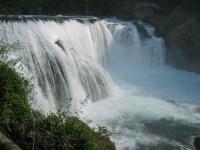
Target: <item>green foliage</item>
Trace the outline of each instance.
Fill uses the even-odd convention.
[[[114,150],[115,148],[114,144],[110,143],[110,142],[109,138],[110,134],[107,129],[106,127],[98,126],[98,130],[96,134],[96,145],[100,145],[97,147],[97,150]]]
[[[98,130],[97,133],[101,136],[105,137],[109,137],[110,135],[110,134],[106,127],[102,126],[98,126]]]
[[[28,87],[28,81],[22,78],[18,73],[14,71],[14,66],[17,60],[8,60],[7,56],[8,50],[9,49],[11,49],[12,45],[3,44],[0,48],[0,59],[1,57],[0,64],[0,113],[1,115],[0,122],[7,121],[11,122],[14,118],[18,121],[22,121],[23,116],[27,117],[26,116],[30,113],[29,111],[30,107],[27,100],[29,88]]]
[[[110,150],[115,149],[114,144],[110,142],[109,138],[101,135],[95,132],[84,123],[75,117],[71,117],[63,113],[59,112],[56,114],[51,113],[47,115],[45,115],[38,111],[32,109],[29,103],[28,99],[30,92],[30,86],[28,81],[23,78],[20,74],[15,71],[14,66],[18,60],[12,61],[8,60],[7,54],[13,46],[8,44],[3,43],[0,47],[0,132],[1,132],[11,139],[23,149],[46,150],[61,150],[59,149],[68,150]],[[112,149],[108,148],[104,149],[107,145],[112,146]],[[104,129],[103,127],[101,133],[104,133]]]
[[[192,11],[195,10],[199,10],[200,6],[200,4],[199,0],[175,0],[171,1],[167,0],[2,0],[0,8],[0,14],[33,14],[38,15],[36,14],[51,15],[56,15],[60,14],[65,15],[86,15],[109,16],[114,16],[126,18],[130,18],[134,16],[134,9],[136,5],[136,3],[141,2],[150,2],[157,3],[160,7],[161,9],[160,13],[166,14],[176,7],[183,4],[187,7],[185,10],[188,11],[187,8]]]
[[[0,10],[0,14],[34,14],[55,15],[59,14],[66,15],[87,15],[110,16],[116,16],[126,18],[132,17],[134,16],[134,12],[135,4],[138,2],[150,2],[157,3],[161,8],[161,12],[159,13],[163,13],[165,14],[170,12],[171,10],[180,5],[185,4],[188,6],[189,10],[199,10],[200,6],[200,4],[199,0],[175,0],[171,1],[167,0],[2,0],[1,3]]]
[[[94,134],[94,133],[87,125],[82,122],[77,118],[67,116],[61,113],[57,113],[59,114],[51,114],[46,117],[44,117],[41,119],[36,118],[34,134],[36,134],[35,141],[35,147],[37,147],[37,149],[62,149],[73,150],[80,149],[94,150],[96,145],[94,139],[95,139]]]
[[[133,8],[135,0],[33,0],[17,0],[9,1],[3,0],[5,1],[1,2],[2,6],[2,11],[0,11],[0,14],[34,14],[55,15],[59,14],[66,15],[89,15],[108,16],[112,15],[119,16],[126,15],[131,16],[133,13]]]

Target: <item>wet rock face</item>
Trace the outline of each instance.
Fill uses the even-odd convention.
[[[200,137],[195,137],[194,141],[193,142],[193,143],[195,150],[200,150]]]
[[[178,6],[168,14],[166,15],[159,15],[155,17],[156,19],[152,22],[156,27],[156,32],[158,36],[161,36],[165,38],[167,47],[167,51],[166,55],[167,63],[178,68],[198,73],[200,73],[200,41],[200,27],[199,29],[200,23],[200,18],[198,14],[198,12],[187,12],[184,8],[183,6]]]
[[[135,25],[137,29],[140,34],[141,39],[147,39],[151,38],[151,37],[144,27],[141,25],[137,23],[134,23],[134,25]]]
[[[168,61],[172,63],[178,67],[179,68],[185,69],[196,72],[200,73],[200,66],[199,68],[200,62],[200,41],[199,43],[200,37],[200,31],[198,22],[196,17],[192,17],[185,20],[185,21],[176,27],[172,29],[166,37],[169,47],[168,50]]]

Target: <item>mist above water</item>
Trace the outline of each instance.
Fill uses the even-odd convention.
[[[89,124],[95,128],[97,124],[106,126],[112,134],[110,138],[115,142],[118,149],[130,148],[131,149],[151,149],[162,148],[163,150],[174,149],[192,149],[192,139],[199,134],[200,129],[198,126],[200,123],[199,106],[200,92],[200,75],[172,68],[165,64],[165,47],[163,39],[155,36],[153,27],[141,22],[133,23],[110,19],[97,20],[93,23],[86,20],[81,22],[74,19],[61,22],[37,20],[38,21],[31,20],[24,22],[0,22],[1,39],[10,43],[19,42],[22,48],[15,55],[22,57],[24,68],[23,72],[26,77],[31,77],[36,95],[32,106],[45,112],[61,110],[66,111],[69,109],[73,112],[83,112],[78,115],[85,121],[92,120]],[[142,37],[138,25],[146,31],[147,37]],[[82,104],[84,100],[88,100],[86,104]]]

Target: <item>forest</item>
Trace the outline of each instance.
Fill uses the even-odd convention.
[[[0,14],[17,14],[15,15],[22,14],[33,14],[38,15],[36,14],[53,15],[86,15],[107,16],[116,16],[129,18],[133,17],[134,8],[136,3],[141,2],[152,2],[157,3],[161,8],[161,12],[159,13],[167,13],[175,7],[183,3],[187,3],[188,6],[193,9],[194,8],[198,6],[200,2],[197,0],[175,0],[171,1],[167,0],[141,0],[143,1],[135,0],[1,0],[0,3]]]

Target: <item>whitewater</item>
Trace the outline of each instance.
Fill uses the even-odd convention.
[[[192,143],[195,136],[200,135],[200,75],[171,67],[165,63],[165,56],[166,50],[163,38],[156,37],[154,33],[154,27],[139,21],[122,21],[115,19],[101,19],[93,17],[77,18],[79,17],[65,18],[54,17],[56,18],[20,17],[16,19],[1,19],[0,24],[0,40],[11,43],[18,43],[20,47],[10,55],[14,57],[21,58],[23,66],[22,72],[25,77],[30,79],[34,87],[34,98],[32,101],[32,106],[46,113],[61,110],[78,116],[92,127],[105,126],[111,134],[111,138],[118,150],[144,150],[142,149],[154,150],[158,149],[167,150],[175,149],[182,150],[188,150],[193,149]]]

